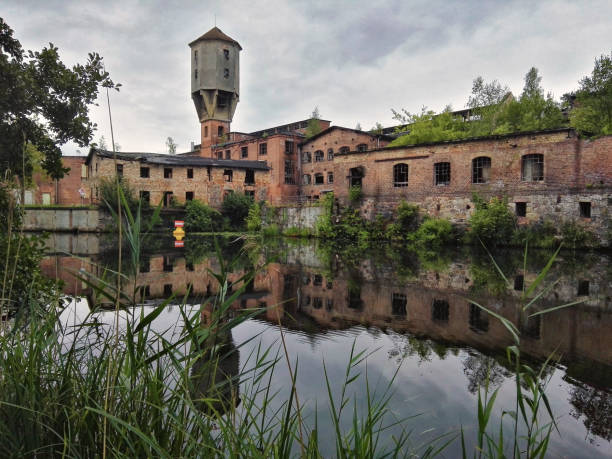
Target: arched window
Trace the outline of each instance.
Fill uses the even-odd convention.
[[[320,162],[324,161],[324,152],[321,150],[316,150],[314,154],[314,158],[315,162]]]
[[[521,167],[523,181],[543,181],[544,177],[544,162],[542,154],[527,154],[522,157],[522,169]]]
[[[357,145],[356,150],[359,152],[363,152],[367,150],[367,145],[362,143],[362,144]]]
[[[351,149],[347,146],[342,146],[341,148],[340,146],[339,152],[342,153],[348,153],[350,150]]]
[[[351,187],[358,186],[356,187],[361,187],[362,185],[362,181],[364,176],[364,172],[363,167],[359,166],[360,167],[351,168],[349,171],[349,186]]]
[[[407,164],[401,163],[393,166],[393,183],[394,187],[408,187],[408,171],[409,169]]]
[[[472,183],[479,184],[488,183],[490,178],[491,160],[489,157],[483,157],[477,157],[472,160]]]
[[[332,161],[334,156],[333,148],[329,148],[327,152],[327,159],[328,161]]]
[[[311,176],[308,174],[304,174],[302,178],[302,182],[304,185],[308,185],[311,184]]]

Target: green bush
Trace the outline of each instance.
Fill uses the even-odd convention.
[[[597,245],[597,239],[595,235],[576,221],[568,221],[563,224],[561,228],[561,233],[565,247],[572,248],[574,249],[592,247]]]
[[[262,228],[262,235],[265,237],[274,237],[280,235],[280,230],[277,224],[272,224]]]
[[[117,191],[117,181],[113,178],[100,178],[100,189],[101,201],[107,206],[113,209],[117,213],[118,192]],[[139,203],[139,199],[136,194],[136,191],[132,188],[127,179],[120,177],[119,180],[119,186],[122,190],[124,196],[129,208],[133,214],[136,210]]]
[[[186,203],[185,227],[187,231],[204,232],[211,232],[222,231],[224,228],[223,217],[221,213],[198,200],[193,200]]]
[[[285,236],[292,237],[302,237],[306,238],[311,236],[310,230],[303,228],[294,227],[290,227],[283,231],[283,235]]]
[[[426,218],[414,235],[414,239],[418,244],[430,247],[438,247],[451,242],[454,238],[453,226],[452,226],[451,222],[445,219],[431,218]]]
[[[225,197],[222,204],[222,209],[221,211],[222,215],[228,219],[231,229],[236,230],[243,230],[246,225],[246,220],[250,208],[253,203],[253,198],[244,194],[236,193],[228,193]]]
[[[519,227],[515,232],[512,241],[513,245],[524,247],[526,243],[530,247],[551,248],[558,245],[557,228],[554,223],[548,220],[545,220],[531,224]]]
[[[349,199],[352,203],[356,203],[361,200],[362,196],[362,188],[359,186],[351,186],[349,190]]]
[[[265,202],[261,201],[262,202],[253,202],[249,209],[248,214],[246,218],[246,224],[248,232],[256,232],[261,230],[262,226],[262,214],[264,210],[265,206]]]
[[[396,222],[387,226],[387,231],[386,238],[388,239],[395,240],[406,239],[409,234],[414,232],[418,229],[419,221],[419,207],[416,205],[409,204],[403,200],[399,205],[396,212]]]
[[[475,195],[473,199],[476,208],[469,220],[470,228],[469,237],[473,243],[479,239],[488,245],[507,244],[511,242],[516,226],[516,217],[508,207],[506,199],[493,198],[487,203]]]

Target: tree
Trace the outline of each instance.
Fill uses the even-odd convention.
[[[496,79],[489,83],[485,83],[484,79],[480,75],[473,80],[472,87],[472,93],[468,100],[467,107],[473,109],[499,104],[506,96],[510,92],[507,86],[502,86]]]
[[[61,62],[57,48],[51,43],[40,51],[24,51],[19,41],[13,37],[13,31],[0,17],[0,173],[7,171],[24,179],[31,176],[33,167],[31,158],[28,154],[26,146],[31,143],[44,157],[42,165],[52,179],[61,179],[67,170],[62,165],[60,146],[71,140],[83,147],[90,143],[96,126],[88,117],[88,106],[95,102],[100,86],[117,89],[121,86],[114,83],[103,68],[102,59],[97,53],[89,53],[86,64],[76,64],[70,69]]]
[[[104,136],[103,135],[99,138],[98,145],[99,149],[104,150],[105,150],[108,148],[106,140]]]
[[[312,113],[305,132],[306,139],[314,136],[321,132],[322,130],[320,122],[320,116],[319,112],[318,107],[315,107]]]
[[[612,50],[609,56],[603,55],[596,59],[591,76],[586,76],[579,81],[579,89],[575,94],[574,106],[570,113],[570,125],[581,133],[592,136],[608,135],[612,133]]]
[[[171,154],[176,154],[177,145],[174,141],[172,137],[168,136],[166,141],[166,145],[168,149],[168,153]]]

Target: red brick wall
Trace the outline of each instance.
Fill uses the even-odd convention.
[[[63,156],[62,159],[63,166],[71,169],[57,183],[44,174],[35,174],[33,180],[35,187],[33,191],[34,204],[42,204],[43,200],[42,193],[49,193],[51,196],[51,204],[70,205],[90,204],[90,195],[84,184],[85,179],[81,177],[82,173],[81,167],[85,164],[86,157],[82,156]],[[86,192],[86,197],[82,200],[78,191],[82,187]]]

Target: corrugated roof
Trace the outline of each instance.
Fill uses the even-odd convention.
[[[118,160],[127,161],[138,161],[143,163],[173,166],[189,166],[202,167],[207,166],[224,168],[266,170],[270,169],[265,161],[231,160],[224,160],[194,156],[190,156],[163,154],[140,152],[117,152],[116,156]],[[111,151],[103,150],[92,148],[85,163],[89,164],[94,153],[106,158],[112,158],[116,155]]]
[[[190,46],[200,41],[213,40],[217,40],[229,42],[234,44],[238,46],[241,51],[243,49],[238,42],[222,32],[219,28],[215,26],[207,32],[195,40],[188,44]]]

